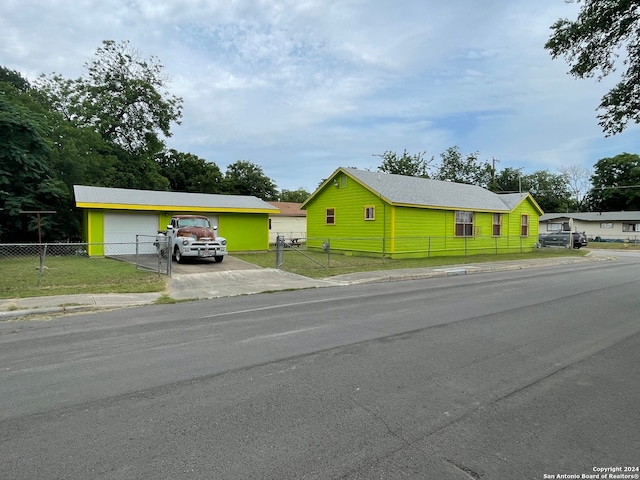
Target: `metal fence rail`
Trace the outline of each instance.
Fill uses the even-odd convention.
[[[508,253],[519,253],[530,252],[539,248],[538,237],[504,236],[500,237],[484,236],[458,237],[418,236],[386,237],[357,237],[343,238],[339,237],[325,238],[316,237],[294,238],[279,235],[275,245],[276,251],[276,269],[283,264],[287,255],[299,255],[304,256],[306,251],[315,255],[306,255],[311,262],[320,263],[322,267],[330,265],[332,255],[340,254],[348,256],[387,259],[416,258],[426,258],[444,256],[496,255]]]
[[[3,270],[3,263],[8,270],[9,263],[22,265],[26,268],[36,268],[38,272],[38,287],[44,270],[48,270],[47,261],[53,258],[63,258],[67,261],[87,261],[91,252],[99,251],[105,253],[101,255],[91,255],[113,259],[130,263],[137,269],[142,269],[171,276],[171,256],[167,244],[168,239],[159,239],[154,236],[148,236],[138,235],[135,242],[105,243],[56,243],[0,244],[0,275]]]

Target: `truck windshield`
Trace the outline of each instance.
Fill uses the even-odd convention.
[[[178,228],[187,227],[201,227],[210,228],[210,224],[208,219],[202,218],[188,218],[184,219],[178,219]]]

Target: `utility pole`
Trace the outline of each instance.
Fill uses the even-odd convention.
[[[491,189],[494,193],[497,189],[495,184],[496,164],[497,163],[499,163],[499,159],[498,161],[495,157],[492,160],[491,187]]]
[[[25,214],[33,214],[37,215],[38,238],[38,243],[40,244],[42,243],[41,232],[41,215],[44,214],[55,214],[58,212],[54,211],[42,211],[44,210],[38,211],[28,211],[20,210],[20,212],[18,213]]]
[[[46,253],[46,246],[43,250],[41,232],[41,215],[46,214],[54,214],[58,212],[54,211],[50,211],[38,210],[28,211],[20,210],[20,214],[34,214],[37,216],[38,238],[40,265],[38,272],[37,286],[40,286],[42,275],[44,268],[44,260]]]

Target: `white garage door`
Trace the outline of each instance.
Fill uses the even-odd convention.
[[[218,221],[218,216],[216,215],[206,215],[209,220],[212,227],[219,227]],[[214,231],[215,236],[223,236],[220,232],[219,228],[218,229]]]
[[[105,255],[127,255],[136,253],[136,235],[146,235],[150,237],[139,240],[149,243],[144,246],[145,252],[138,253],[148,253],[155,251],[152,244],[153,240],[158,231],[158,215],[155,213],[105,212],[104,217],[104,229]]]

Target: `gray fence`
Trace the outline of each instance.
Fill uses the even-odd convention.
[[[3,269],[3,262],[7,271],[10,263],[23,264],[29,268],[35,265],[38,270],[38,286],[43,272],[47,268],[47,261],[54,258],[64,258],[68,261],[87,259],[90,251],[97,251],[104,252],[104,257],[130,263],[137,269],[141,269],[171,276],[171,257],[166,238],[158,238],[154,236],[137,235],[136,242],[106,243],[60,243],[0,244],[0,275]]]
[[[291,238],[279,235],[275,244],[276,258],[276,268],[280,268],[290,256],[302,257],[322,267],[331,267],[332,257],[339,255],[356,258],[382,259],[425,258],[448,256],[498,255],[498,254],[531,252],[539,248],[538,237],[505,236],[497,237],[481,236],[459,237],[420,237],[416,236],[390,237],[314,238]]]

